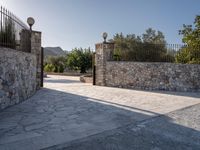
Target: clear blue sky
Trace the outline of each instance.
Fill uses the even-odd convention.
[[[70,50],[75,47],[81,47],[85,48],[89,47],[94,48],[95,43],[102,41],[101,34],[105,31],[109,34],[109,38],[112,38],[115,33],[123,32],[125,34],[132,33],[140,35],[149,27],[162,31],[164,33],[168,43],[181,43],[181,37],[178,33],[178,30],[181,29],[183,24],[192,24],[196,15],[200,15],[200,0],[0,0],[0,3],[11,11],[24,21],[29,16],[35,17],[36,23],[33,28],[36,30],[42,31],[43,35],[43,46],[60,46],[66,50]]]

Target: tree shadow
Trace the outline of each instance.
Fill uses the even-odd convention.
[[[20,146],[21,150],[26,149],[40,149],[44,148],[51,149],[98,149],[131,149],[136,148],[148,149],[156,146],[165,149],[185,149],[189,148],[196,149],[200,144],[200,130],[199,126],[195,130],[195,126],[200,124],[193,122],[193,126],[189,127],[177,123],[169,116],[165,116],[149,111],[122,105],[117,103],[113,103],[101,100],[60,91],[44,88],[37,92],[37,94],[28,100],[18,105],[9,108],[1,112],[0,113],[0,149],[15,149]],[[185,120],[189,122],[192,117]],[[33,136],[33,134],[39,134],[39,136]]]

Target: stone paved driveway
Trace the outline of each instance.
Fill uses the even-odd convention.
[[[198,104],[187,108],[175,111],[166,115],[162,115],[158,117],[151,118],[146,120],[123,126],[119,128],[111,130],[94,135],[70,142],[65,143],[47,148],[47,150],[199,150],[200,148],[200,104]]]
[[[191,106],[195,105],[200,103],[200,93],[183,93],[161,92],[151,92],[137,91],[125,89],[114,88],[93,86],[89,84],[80,83],[77,77],[49,76],[49,78],[45,79],[45,88],[40,90],[32,97],[28,100],[20,104],[0,112],[0,150],[36,150],[50,147],[54,149],[54,145],[59,145],[64,143],[68,143],[103,133],[110,133],[110,131],[114,131],[119,128],[126,129],[127,126],[134,125],[140,122],[150,120],[154,117],[158,116]]]

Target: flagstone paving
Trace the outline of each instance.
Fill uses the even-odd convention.
[[[159,116],[167,116],[168,113],[185,108],[196,105],[200,103],[200,93],[189,93],[167,92],[154,92],[140,91],[125,89],[106,87],[93,86],[90,84],[80,83],[78,77],[54,76],[49,76],[45,80],[45,87],[39,91],[32,97],[28,100],[18,105],[9,108],[1,112],[0,113],[0,150],[34,150],[46,148],[56,148],[56,146],[64,144],[66,148],[66,143],[70,143],[98,135],[102,136],[108,134],[115,133],[115,130],[120,129],[129,130],[128,126],[138,124],[138,123],[147,121]],[[186,118],[185,123],[188,128],[195,128],[189,124]],[[167,120],[173,119],[174,118],[168,115]],[[132,127],[133,131],[138,129],[133,127]],[[163,124],[166,125],[169,120]],[[114,136],[119,140],[118,136]],[[78,149],[79,143],[76,148]],[[129,134],[123,134],[124,136]]]

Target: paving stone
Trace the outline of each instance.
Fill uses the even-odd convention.
[[[77,77],[54,76],[50,76],[45,79],[45,88],[41,89],[32,97],[26,101],[18,105],[11,107],[0,112],[0,133],[4,136],[0,136],[0,150],[8,149],[10,150],[20,148],[20,150],[27,149],[32,150],[46,148],[68,142],[77,141],[83,138],[97,134],[109,132],[118,128],[126,128],[126,126],[150,119],[157,116],[164,115],[173,111],[195,105],[200,103],[200,93],[149,92],[143,91],[138,91],[126,89],[93,86],[90,84],[86,84],[79,82]],[[188,123],[186,118],[184,125],[195,129],[199,129],[198,125],[194,125]],[[133,132],[143,130],[142,126],[139,126],[135,129],[128,129]],[[106,144],[111,149],[113,145]],[[112,138],[116,138],[120,139],[117,135]],[[194,108],[193,112],[198,112]],[[162,126],[162,122],[160,122],[160,126]],[[130,137],[134,137],[131,134]],[[155,145],[155,148],[159,147]],[[147,128],[148,126],[143,127]]]

